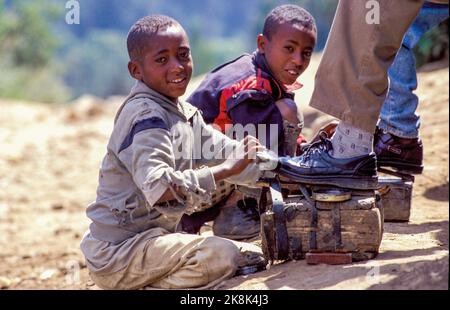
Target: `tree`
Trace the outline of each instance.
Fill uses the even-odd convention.
[[[31,100],[62,101],[67,99],[67,90],[58,77],[58,68],[55,62],[55,53],[57,46],[57,42],[51,28],[51,24],[55,19],[58,13],[57,7],[51,5],[51,1],[44,6],[42,2],[23,2],[15,0],[7,6],[4,1],[0,1],[0,67],[2,67],[2,74],[0,78],[0,96]]]
[[[0,51],[12,60],[12,65],[19,66],[27,66],[35,68],[47,65],[51,60],[57,46],[56,41],[50,29],[50,23],[55,19],[57,12],[56,7],[52,6],[43,6],[42,3],[35,2],[24,4],[24,2],[14,1],[12,7],[6,11],[2,3],[2,17],[0,20]]]
[[[439,61],[445,59],[449,60],[449,20],[447,19],[439,25],[435,27],[425,34],[414,49],[414,52],[416,57],[417,67],[420,67],[425,64],[431,62]]]

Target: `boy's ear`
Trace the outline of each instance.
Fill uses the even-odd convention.
[[[141,69],[139,65],[136,60],[130,60],[128,64],[128,69],[130,74],[134,79],[138,80],[142,80],[142,74]]]
[[[267,39],[263,34],[259,34],[257,37],[257,43],[258,51],[263,54],[264,54],[265,50],[266,43]]]

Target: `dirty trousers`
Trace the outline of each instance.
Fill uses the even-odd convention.
[[[309,105],[356,127],[374,133],[379,114],[388,91],[388,69],[392,63],[401,44],[405,33],[418,14],[424,2],[423,0],[379,0],[375,1],[357,0],[340,0],[338,6],[334,20],[315,80],[315,88]],[[372,11],[374,3],[379,3],[379,24],[374,14],[377,14],[376,10]]]
[[[136,289],[145,287],[149,288],[170,289],[185,289],[189,288],[206,289],[215,286],[224,280],[233,277],[238,267],[252,263],[251,257],[262,256],[261,250],[258,246],[248,243],[239,242],[214,236],[204,236],[180,233],[169,233],[159,228],[155,228],[158,232],[147,232],[143,234],[139,234],[125,241],[115,253],[109,264],[108,269],[115,271],[109,273],[97,272],[89,268],[91,279],[102,289]],[[128,259],[123,259],[125,255]]]

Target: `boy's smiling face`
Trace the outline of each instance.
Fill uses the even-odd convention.
[[[178,25],[173,25],[161,31],[149,38],[144,51],[139,59],[130,61],[128,65],[130,73],[134,78],[141,81],[152,89],[169,98],[171,101],[176,102],[178,97],[182,96],[185,92],[192,75],[193,65],[188,38],[184,30]]]
[[[306,69],[309,65],[311,56],[315,45],[317,36],[315,31],[309,30],[299,25],[293,24],[286,23],[279,25],[271,40],[261,34],[257,38],[258,50],[265,55],[266,60],[272,73],[277,81],[285,85],[292,85],[297,79]]]

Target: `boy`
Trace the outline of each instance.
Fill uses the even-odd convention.
[[[272,10],[266,18],[262,34],[257,37],[257,50],[251,55],[245,54],[232,61],[217,68],[207,75],[205,79],[187,100],[202,111],[206,123],[214,123],[224,132],[227,124],[252,124],[256,125],[260,124],[273,125],[277,125],[277,131],[278,145],[270,145],[275,136],[266,133],[268,145],[271,149],[277,149],[279,155],[291,155],[283,148],[284,140],[292,137],[285,137],[283,130],[283,121],[285,120],[298,127],[303,125],[295,104],[293,90],[299,89],[302,85],[297,82],[297,78],[307,69],[317,38],[317,32],[314,18],[304,9],[295,5],[282,5]]]
[[[130,74],[137,81],[129,96],[118,112],[100,172],[96,201],[87,207],[87,214],[92,223],[81,244],[92,279],[99,287],[107,289],[133,289],[149,286],[159,288],[208,288],[234,275],[239,266],[263,262],[260,249],[254,245],[241,243],[212,236],[208,237],[176,233],[178,222],[183,214],[193,212],[202,204],[211,204],[211,194],[216,188],[216,182],[226,179],[234,183],[251,184],[259,178],[260,171],[248,156],[263,148],[255,138],[248,137],[241,142],[234,141],[205,124],[198,110],[189,104],[178,100],[184,93],[192,74],[192,61],[187,35],[179,23],[167,16],[153,15],[143,18],[135,23],[129,32],[127,43],[130,60],[128,67]],[[214,141],[212,158],[218,159],[222,151],[231,148],[243,156],[216,161],[217,165],[209,167],[200,165],[214,163],[196,152],[196,147],[205,145],[208,136]],[[202,134],[197,136],[194,131],[199,129]]]
[[[221,66],[209,73],[201,84],[187,100],[202,111],[205,121],[217,125],[224,133],[228,124],[255,125],[258,129],[258,124],[266,124],[266,132],[258,132],[257,137],[269,148],[282,156],[286,155],[294,156],[297,148],[297,138],[303,126],[303,119],[295,104],[293,90],[299,89],[302,85],[297,82],[297,78],[308,68],[317,37],[317,31],[315,21],[312,15],[304,9],[295,5],[281,5],[272,10],[265,19],[263,33],[257,36],[257,50],[251,55],[245,54],[232,61]],[[231,201],[236,201],[236,197],[231,197],[229,205],[234,211],[222,208],[221,213],[228,212],[234,216],[219,216],[215,221],[213,228],[215,234],[238,240],[256,236],[259,232],[259,216],[254,208],[240,208]],[[271,131],[271,126],[275,125],[275,131]],[[234,196],[241,195],[235,191]],[[257,206],[253,204],[243,204]]]

